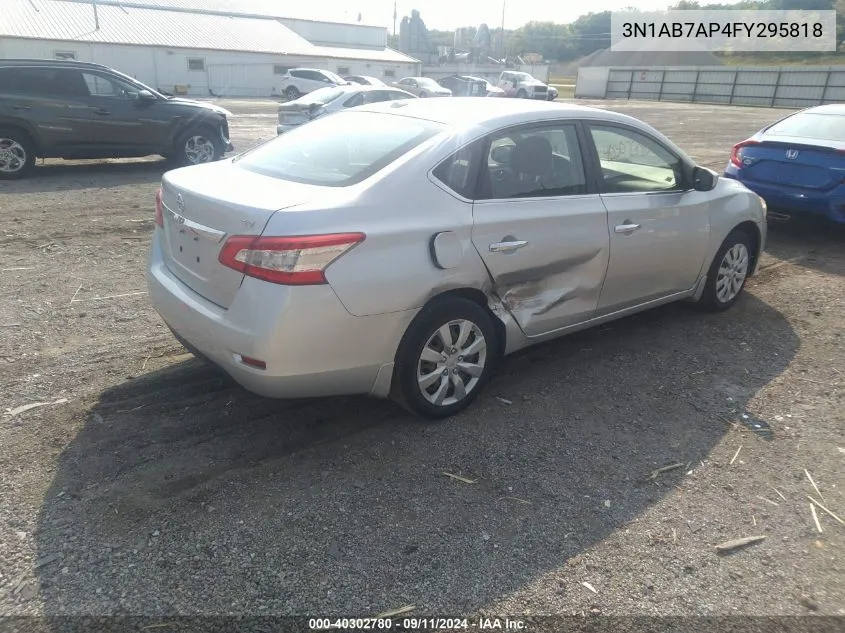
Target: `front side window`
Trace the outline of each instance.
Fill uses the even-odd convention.
[[[127,83],[111,78],[107,78],[101,75],[90,73],[82,73],[82,77],[89,93],[91,96],[127,99],[135,99],[138,95],[138,89]]]
[[[649,192],[681,190],[683,166],[681,159],[670,152],[655,140],[641,133],[626,128],[613,126],[590,125],[590,133],[598,154],[602,172],[602,192],[607,193]]]
[[[491,136],[485,169],[481,171],[480,199],[512,199],[555,196],[580,195],[587,193],[586,178],[575,126],[571,124],[544,124],[530,127],[521,127]]]
[[[444,129],[441,124],[395,115],[365,112],[345,111],[328,117],[316,119],[242,155],[235,163],[245,169],[274,178],[315,185],[340,187],[356,184],[382,170],[419,145],[432,138]]]

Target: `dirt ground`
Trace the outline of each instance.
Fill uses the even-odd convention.
[[[845,253],[843,235],[812,227],[773,226],[762,270],[733,311],[707,316],[684,304],[662,308],[526,351],[509,360],[471,411],[434,426],[414,421],[390,403],[361,398],[279,402],[252,396],[192,359],[171,336],[147,302],[144,270],[162,161],[72,163],[48,162],[30,180],[0,186],[0,615],[135,614],[164,618],[177,614],[373,615],[411,605],[409,614],[764,615],[845,615],[845,526],[819,508],[817,529],[808,495],[845,519]],[[660,128],[704,165],[722,170],[731,146],[786,112],[763,109],[650,103],[594,102],[641,118]],[[275,133],[274,103],[228,101],[234,144],[242,149]],[[766,539],[730,555],[717,555],[716,544],[759,534]],[[650,477],[654,470],[674,463],[682,466]],[[50,402],[19,414],[16,407]]]

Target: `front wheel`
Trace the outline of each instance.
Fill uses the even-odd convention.
[[[0,129],[0,179],[8,180],[24,178],[35,165],[35,149],[34,145],[27,135],[15,129]]]
[[[521,89],[521,90],[518,91],[517,96],[518,98],[523,99],[527,98],[527,96],[528,96],[526,91]]]
[[[423,91],[419,94],[419,98],[426,98],[428,97],[428,93],[424,91]]]
[[[284,94],[287,99],[291,101],[298,99],[301,95],[298,89],[294,86],[290,86],[284,90]]]
[[[220,160],[225,152],[222,139],[207,129],[201,128],[189,131],[181,136],[177,142],[174,158],[180,165],[187,166],[202,164]]]
[[[456,297],[436,302],[421,312],[408,329],[399,348],[396,367],[397,402],[413,413],[426,419],[440,419],[454,415],[468,407],[478,395],[492,374],[497,358],[498,343],[494,326],[490,316],[482,307],[466,299]]]
[[[731,307],[738,299],[744,287],[752,267],[752,241],[745,231],[737,229],[728,235],[714,258],[708,273],[706,284],[698,304],[703,308],[712,311],[724,311]]]

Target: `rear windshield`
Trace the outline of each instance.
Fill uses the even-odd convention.
[[[845,116],[834,114],[828,114],[806,112],[793,115],[767,129],[766,133],[775,135],[845,142]]]
[[[321,88],[306,95],[304,100],[310,102],[317,102],[327,104],[350,92],[343,88],[331,87],[327,87],[325,88]]]
[[[378,172],[444,129],[441,124],[423,120],[388,114],[350,111],[315,120],[292,130],[260,146],[238,158],[236,163],[247,170],[280,179],[315,185],[341,187],[356,184]]]

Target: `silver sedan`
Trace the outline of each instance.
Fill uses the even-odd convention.
[[[749,275],[755,272],[766,237],[766,209],[760,198],[740,184],[700,167],[663,135],[637,119],[603,110],[523,100],[457,98],[400,101],[356,108],[313,121],[233,159],[166,172],[157,200],[156,223],[148,265],[150,298],[156,310],[189,350],[221,367],[247,389],[273,398],[353,394],[392,397],[420,417],[441,418],[462,410],[478,396],[503,354],[672,301],[690,300],[709,310],[724,311],[736,302]]]
[[[347,85],[325,87],[305,95],[295,100],[281,104],[278,109],[278,116],[277,135],[288,131],[317,118],[352,107],[386,101],[416,98],[414,94],[392,87],[351,83]]]

